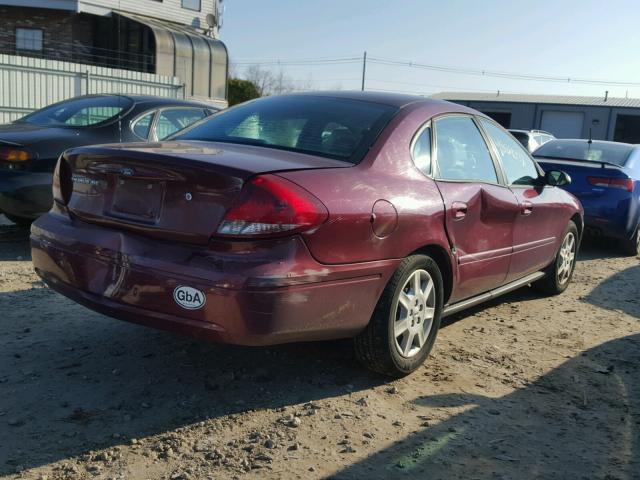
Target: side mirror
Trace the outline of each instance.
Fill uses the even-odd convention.
[[[571,177],[566,173],[562,171],[558,170],[551,170],[545,173],[545,178],[546,184],[552,186],[558,186],[558,187],[567,185],[571,184]]]

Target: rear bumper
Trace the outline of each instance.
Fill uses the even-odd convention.
[[[329,266],[316,263],[301,238],[295,237],[267,242],[220,244],[213,250],[208,247],[162,242],[69,219],[55,212],[42,216],[33,226],[31,240],[34,267],[43,280],[55,290],[83,305],[112,317],[210,340],[243,345],[260,345],[355,336],[368,323],[381,291],[398,264],[398,260]],[[176,303],[172,294],[178,286],[188,286],[204,292],[207,301],[200,310],[187,310]]]
[[[607,198],[581,198],[585,214],[585,226],[588,233],[621,239],[628,239],[632,237],[636,230],[638,223],[640,212],[638,206],[638,200],[634,198],[631,194],[624,192],[614,192],[609,194]]]
[[[50,209],[53,201],[52,194],[52,174],[44,172],[3,172],[0,176],[0,212],[5,212],[11,215],[27,218],[36,218]]]

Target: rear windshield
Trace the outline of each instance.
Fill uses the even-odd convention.
[[[524,132],[520,132],[510,131],[511,134],[522,144],[526,147],[528,147],[529,136],[528,134]]]
[[[96,97],[83,97],[72,99],[55,104],[36,111],[24,117],[20,121],[43,126],[72,127],[76,128],[96,125],[106,123],[115,120],[121,113],[129,110],[134,103],[130,98],[119,96],[100,96]]]
[[[352,100],[335,98],[294,95],[295,96],[269,97],[253,101],[222,112],[173,138],[183,140],[200,140],[253,145],[312,154],[353,163],[358,163],[384,127],[396,112],[397,108],[379,104]]]
[[[634,147],[626,144],[594,142],[590,144],[587,140],[553,140],[544,144],[534,152],[534,157],[566,159],[613,163],[620,166],[624,165]]]

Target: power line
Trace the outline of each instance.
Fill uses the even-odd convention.
[[[385,66],[421,69],[448,73],[515,80],[588,85],[613,86],[640,87],[640,82],[634,82],[619,80],[585,78],[581,77],[544,75],[529,73],[508,72],[486,69],[469,68],[456,66],[433,64],[371,56],[364,57],[352,55],[354,56],[334,57],[300,58],[296,59],[279,58],[275,59],[263,59],[255,61],[246,60],[231,62],[235,65],[242,66],[256,65],[261,66],[318,66],[362,63],[365,71],[367,62]]]
[[[240,66],[249,66],[253,65],[262,66],[296,66],[319,65],[329,65],[344,64],[357,63],[361,62],[361,57],[344,57],[340,58],[314,59],[289,60],[287,61],[275,59],[271,60],[266,60],[254,62],[241,62],[231,61],[232,64]]]
[[[458,89],[466,91],[487,92],[497,92],[498,89],[482,89],[467,87],[454,87],[450,85],[434,84],[419,83],[413,82],[408,82],[392,80],[386,80],[374,78],[368,78],[367,80],[371,82],[378,83],[386,83],[402,85],[422,87],[441,89]],[[521,93],[519,92],[515,92],[505,91],[501,89],[500,90],[501,93]]]
[[[524,74],[509,72],[505,72],[480,69],[482,70],[460,67],[429,64],[407,61],[401,61],[376,57],[369,57],[370,62],[382,65],[424,69],[449,73],[470,75],[518,80],[540,81],[547,82],[598,85],[623,86],[633,86],[640,87],[640,82],[632,82],[612,80],[591,79],[567,76],[567,77],[541,75],[535,74]]]

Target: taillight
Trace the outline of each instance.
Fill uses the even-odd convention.
[[[11,162],[24,162],[34,158],[31,152],[25,149],[10,147],[0,147],[0,160],[3,160]]]
[[[54,200],[60,204],[67,205],[69,202],[73,188],[73,182],[71,176],[71,170],[67,161],[61,156],[58,161],[54,171],[52,188]]]
[[[248,237],[271,236],[295,233],[312,229],[324,223],[328,217],[328,213],[325,207],[317,198],[301,187],[279,176],[267,174],[254,177],[246,183],[239,195],[226,213],[217,230],[218,235]]]
[[[587,180],[589,184],[600,187],[606,187],[622,189],[632,193],[634,187],[634,183],[633,179],[629,178],[620,178],[600,177],[596,177],[588,176]]]

